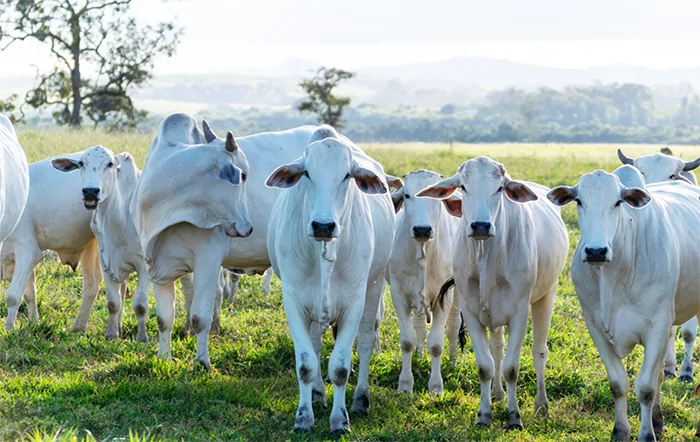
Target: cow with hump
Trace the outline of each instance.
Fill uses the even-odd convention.
[[[622,163],[636,168],[641,174],[646,184],[671,181],[684,181],[691,185],[697,185],[697,179],[692,171],[700,165],[700,158],[690,162],[686,162],[674,156],[670,148],[663,148],[660,153],[631,158],[628,157],[618,148],[618,157]],[[692,382],[694,373],[693,358],[693,352],[698,326],[698,318],[695,316],[681,325],[681,333],[684,343],[684,356],[678,378],[680,382]],[[675,378],[676,368],[675,339],[677,326],[673,326],[664,364],[664,375],[668,378]]]
[[[412,393],[414,379],[411,366],[414,348],[421,356],[425,347],[427,323],[432,323],[427,339],[430,356],[432,360],[428,391],[432,394],[439,395],[443,393],[443,381],[440,368],[446,323],[451,357],[456,356],[459,330],[459,309],[453,303],[451,292],[445,304],[437,302],[440,286],[453,274],[453,242],[461,212],[461,202],[456,194],[442,201],[415,197],[419,191],[440,181],[441,175],[432,171],[420,170],[407,174],[403,186],[397,178],[394,187],[400,187],[391,196],[397,214],[395,239],[388,268],[388,275],[392,299],[399,323],[402,358],[402,369],[399,378],[398,391]]]
[[[353,343],[356,337],[360,364],[352,411],[366,413],[369,406],[368,372],[370,359],[377,336],[377,312],[385,286],[385,273],[394,237],[394,220],[393,207],[382,167],[352,143],[329,126],[321,126],[312,135],[302,156],[295,161],[277,168],[268,178],[267,185],[284,189],[273,208],[268,229],[268,247],[273,270],[281,278],[284,306],[295,350],[300,397],[294,428],[299,431],[309,430],[314,423],[312,401],[319,400],[325,403],[325,391],[320,371],[321,335],[332,322],[337,325],[336,341],[329,362],[329,375],[334,387],[333,407],[330,418],[330,430],[336,434],[349,430],[349,420],[345,402],[345,393],[351,368]]]
[[[622,361],[638,344],[644,346],[644,358],[635,383],[636,396],[640,404],[641,419],[638,437],[639,441],[654,441],[663,430],[663,419],[660,406],[660,399],[664,357],[673,325],[685,322],[700,311],[700,273],[697,266],[700,261],[700,238],[697,234],[697,221],[700,217],[700,189],[680,181],[645,185],[640,173],[636,181],[638,187],[630,187],[621,181],[619,172],[611,174],[599,170],[582,176],[574,187],[556,187],[547,195],[550,200],[559,207],[576,201],[581,236],[572,260],[571,275],[584,315],[585,322],[606,369],[615,406],[615,422],[612,434],[612,440],[628,441],[632,435],[627,414],[628,376]]]
[[[516,391],[522,345],[525,337],[530,309],[533,323],[533,359],[537,380],[535,411],[548,412],[548,403],[544,374],[548,352],[547,341],[559,275],[564,267],[568,249],[568,235],[558,209],[546,201],[547,188],[534,183],[512,180],[502,165],[487,157],[478,157],[463,163],[456,174],[422,190],[416,196],[442,199],[449,198],[457,189],[461,189],[461,219],[453,245],[454,279],[442,286],[441,297],[451,284],[455,285],[457,302],[471,337],[480,380],[481,396],[476,425],[489,426],[492,422],[492,396],[497,400],[504,398],[501,376],[504,372],[507,391],[507,429],[523,429]],[[503,326],[508,326],[507,352],[503,361]],[[489,344],[487,330],[491,331]]]

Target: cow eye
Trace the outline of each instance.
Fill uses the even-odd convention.
[[[498,193],[502,191],[503,191],[504,187],[502,186],[500,186],[497,191],[497,193]]]
[[[615,207],[619,207],[622,203],[624,201],[620,200],[617,202],[616,201]]]
[[[582,204],[580,200],[581,199],[576,198],[574,201],[576,202],[578,206],[581,206]]]
[[[466,192],[466,189],[464,185],[460,185],[461,190],[465,192]]]
[[[346,176],[345,176],[343,181],[347,180],[351,178],[351,174],[349,173],[347,173]]]
[[[308,172],[305,169],[302,173],[304,176],[310,179]]]
[[[241,177],[242,181],[245,182],[246,182],[247,178],[247,173],[243,172],[242,172]]]
[[[672,175],[668,178],[671,180],[676,180],[676,175]]]
[[[406,194],[405,193],[404,197],[406,200],[410,200],[411,199],[410,195]]]
[[[107,168],[112,168],[114,166],[113,162],[110,162],[107,164]]]
[[[78,164],[81,169],[83,166],[84,166],[82,161],[79,161]]]

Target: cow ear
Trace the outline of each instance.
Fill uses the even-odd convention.
[[[370,194],[381,194],[386,193],[388,189],[382,180],[370,170],[363,168],[355,164],[352,169],[351,174],[360,190],[365,193]]]
[[[512,180],[508,180],[504,185],[504,190],[507,196],[510,200],[515,202],[522,203],[539,200],[538,199],[537,195],[528,187],[523,183],[518,181]]]
[[[398,213],[401,209],[403,205],[404,199],[404,194],[403,190],[399,190],[399,191],[392,193],[392,195],[391,196],[395,211],[395,213]]]
[[[120,167],[124,162],[133,162],[133,156],[128,152],[122,152],[116,156],[116,160],[115,162],[116,167]]]
[[[573,188],[565,186],[558,186],[550,191],[547,195],[547,198],[554,204],[558,206],[564,206],[568,204],[573,201],[576,197],[577,193]]]
[[[647,205],[651,200],[651,196],[647,192],[642,189],[638,188],[630,188],[623,190],[621,195],[622,199],[630,206],[636,208],[641,208]]]
[[[462,199],[455,195],[452,196],[443,200],[442,201],[445,207],[449,214],[455,217],[462,218]]]
[[[56,169],[63,172],[69,172],[80,168],[80,162],[69,158],[56,158],[51,161],[52,166]]]
[[[459,185],[459,175],[455,175],[447,179],[442,180],[437,183],[422,190],[415,195],[418,197],[426,197],[436,199],[444,199],[452,195]]]
[[[404,185],[401,179],[397,177],[391,175],[385,174],[388,185],[393,188],[397,191],[401,189]]]
[[[241,179],[241,170],[231,163],[227,163],[220,168],[218,178],[222,180],[227,181],[232,184],[236,186],[240,185]]]
[[[304,168],[302,164],[298,163],[291,163],[279,167],[270,175],[266,181],[266,186],[270,187],[285,188],[290,188],[297,184],[304,172]]]

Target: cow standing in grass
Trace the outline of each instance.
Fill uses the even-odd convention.
[[[692,171],[700,165],[700,159],[690,162],[685,162],[679,158],[674,157],[670,149],[664,147],[660,154],[645,155],[634,159],[628,157],[618,148],[618,156],[622,163],[637,168],[641,173],[646,184],[650,184],[671,181],[686,181],[690,184],[697,186],[697,179]],[[692,382],[694,373],[693,353],[698,327],[698,319],[695,315],[681,326],[681,333],[684,343],[684,356],[678,378],[680,382]],[[674,325],[665,357],[664,375],[669,378],[675,377],[676,367],[675,340],[678,327]]]
[[[396,233],[388,270],[392,299],[399,323],[402,358],[402,369],[399,378],[398,391],[412,393],[414,377],[411,370],[413,350],[417,349],[419,354],[423,354],[426,338],[426,323],[432,323],[428,339],[428,348],[432,361],[428,391],[439,396],[443,391],[443,381],[440,368],[446,323],[451,357],[456,356],[459,327],[459,308],[452,304],[452,293],[444,304],[437,302],[439,288],[452,274],[453,241],[461,214],[461,200],[455,195],[441,202],[423,198],[417,198],[416,194],[423,189],[440,181],[440,175],[424,169],[406,174],[405,184],[391,195],[397,216]]]
[[[700,261],[700,238],[697,234],[697,223],[700,218],[700,188],[682,182],[650,184],[645,188],[625,186],[616,175],[599,170],[582,176],[574,187],[556,187],[547,196],[556,205],[563,206],[573,201],[577,203],[581,236],[572,261],[571,275],[584,315],[587,327],[605,365],[615,406],[615,422],[612,434],[612,440],[629,441],[631,436],[627,413],[628,376],[622,361],[638,344],[644,345],[644,358],[635,383],[636,394],[641,410],[641,420],[638,437],[640,441],[653,441],[664,430],[660,402],[664,357],[673,325],[685,322],[700,311],[700,273],[697,266]]]
[[[282,281],[284,306],[295,349],[300,398],[294,428],[301,431],[310,429],[314,422],[312,399],[326,400],[320,373],[321,334],[332,323],[337,323],[337,336],[329,362],[329,375],[334,387],[333,407],[330,418],[331,432],[342,433],[349,429],[349,419],[345,403],[345,394],[352,361],[352,345],[356,337],[360,363],[358,381],[353,400],[353,411],[366,413],[369,406],[368,376],[370,359],[378,333],[377,312],[385,286],[385,273],[394,237],[394,213],[382,167],[344,137],[328,126],[321,126],[312,136],[302,156],[295,162],[279,167],[268,177],[267,186],[289,188],[281,194],[273,208],[268,229],[268,247],[273,268]]]
[[[532,311],[533,331],[533,362],[537,378],[535,410],[549,410],[544,375],[548,351],[547,340],[559,275],[564,267],[568,249],[568,235],[558,209],[545,200],[548,189],[537,184],[512,180],[502,165],[486,157],[479,157],[462,164],[456,174],[422,190],[416,196],[443,199],[448,198],[459,188],[462,192],[462,216],[453,247],[454,280],[459,306],[471,338],[481,385],[481,398],[476,425],[489,426],[492,422],[492,396],[502,399],[501,366],[503,355],[503,327],[508,326],[508,344],[503,369],[508,395],[507,414],[507,429],[523,429],[516,391],[521,351],[526,332],[530,307]],[[490,346],[487,337],[487,328],[491,331]],[[440,291],[444,294],[449,284]]]

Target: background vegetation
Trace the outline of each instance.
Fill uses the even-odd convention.
[[[135,343],[136,320],[127,302],[123,340],[106,341],[103,337],[108,315],[103,295],[98,298],[87,332],[82,336],[68,332],[79,307],[81,276],[49,258],[38,267],[37,289],[41,321],[28,325],[25,307],[20,310],[19,328],[9,333],[0,330],[0,440],[125,440],[130,439],[173,440],[329,440],[329,409],[315,408],[316,424],[312,432],[298,435],[292,429],[298,396],[293,347],[283,312],[279,281],[274,278],[272,294],[266,298],[261,294],[259,278],[244,278],[236,303],[224,305],[220,336],[211,337],[212,373],[207,373],[194,365],[195,339],[184,334],[183,298],[178,297],[172,363],[157,360],[157,330],[153,298],[148,323],[150,342],[146,345]],[[531,331],[525,342],[518,389],[525,431],[505,433],[505,404],[495,405],[494,425],[486,431],[475,427],[479,387],[470,341],[455,361],[443,360],[446,395],[431,399],[426,392],[430,363],[426,355],[414,359],[415,395],[408,396],[395,393],[401,362],[396,318],[387,292],[385,298],[387,313],[381,329],[381,352],[375,353],[370,371],[372,406],[369,417],[351,416],[352,433],[345,440],[574,441],[608,440],[613,424],[613,405],[603,365],[589,336],[569,276],[568,264],[561,277],[549,341],[550,354],[546,377],[551,409],[549,419],[534,416],[535,375],[531,355]],[[388,173],[399,175],[422,167],[448,174],[469,157],[486,154],[504,163],[511,176],[552,186],[575,183],[580,175],[600,167],[610,171],[618,166],[614,146],[473,145],[430,145],[416,143],[363,145],[369,153],[384,164]],[[128,149],[142,165],[151,136],[100,133],[91,131],[56,133],[25,131],[19,135],[31,161],[101,143],[117,152]],[[698,418],[700,401],[692,397],[693,385],[664,382],[662,407],[666,420],[665,442],[692,440]],[[579,236],[573,207],[563,211],[573,249]],[[632,383],[639,369],[642,354],[639,348],[626,361]],[[629,409],[633,434],[637,433],[639,408],[630,388]],[[637,146],[627,149],[628,156],[658,150],[655,146]],[[333,339],[326,335],[323,353],[324,373]],[[686,158],[700,155],[697,149],[672,147]],[[4,303],[0,305],[0,318],[7,314]],[[350,379],[349,399],[357,379]],[[680,357],[682,342],[675,343]]]

